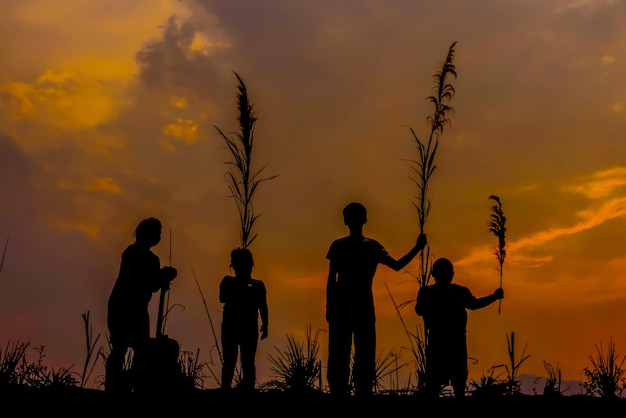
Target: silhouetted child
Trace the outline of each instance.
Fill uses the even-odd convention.
[[[502,288],[496,289],[493,294],[485,297],[476,298],[467,287],[452,283],[454,270],[452,262],[445,258],[439,258],[432,265],[431,273],[436,283],[419,288],[415,308],[416,313],[423,317],[426,340],[425,388],[428,395],[433,396],[438,396],[443,388],[451,383],[456,399],[464,396],[468,372],[467,361],[468,357],[466,337],[467,313],[466,309],[474,310],[483,308],[504,297],[504,292]]]
[[[105,391],[129,390],[124,378],[124,364],[126,353],[130,347],[133,351],[133,369],[138,370],[148,366],[141,363],[149,356],[145,355],[150,339],[150,323],[148,307],[153,294],[163,288],[168,288],[170,283],[177,275],[176,268],[169,266],[161,267],[159,257],[150,250],[161,241],[162,224],[157,218],[148,218],[139,223],[135,231],[135,242],[131,244],[123,251],[118,275],[108,301],[108,310],[107,323],[110,336],[111,351],[106,363],[105,374]]]
[[[251,278],[251,274],[254,264],[252,254],[247,248],[237,248],[232,251],[230,267],[234,270],[235,276],[225,276],[220,283],[219,298],[220,302],[224,304],[221,328],[221,338],[223,354],[223,362],[221,378],[221,388],[230,390],[239,351],[242,376],[241,381],[238,388],[245,392],[254,390],[256,375],[255,359],[260,332],[260,339],[265,339],[268,334],[268,307],[266,297],[266,289],[263,281]],[[261,324],[259,329],[259,316]]]
[[[343,220],[349,231],[349,235],[335,240],[331,244],[326,257],[329,261],[329,269],[326,293],[326,319],[328,323],[329,342],[328,351],[327,377],[330,391],[333,395],[344,396],[349,393],[350,363],[353,340],[354,350],[353,380],[356,395],[371,395],[375,379],[376,344],[375,311],[372,287],[374,275],[379,264],[385,265],[396,271],[405,267],[425,246],[427,242],[426,235],[420,234],[411,250],[398,260],[394,259],[379,242],[363,235],[363,226],[367,221],[366,207],[354,201],[343,208]]]

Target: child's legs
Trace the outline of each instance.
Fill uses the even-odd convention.
[[[464,397],[465,395],[466,384],[468,375],[467,358],[467,349],[465,344],[459,344],[459,346],[451,353],[449,371],[449,375],[452,387],[456,398]]]
[[[255,329],[246,333],[248,334],[242,337],[240,348],[242,375],[242,389],[246,390],[250,390],[254,389],[256,378],[255,358],[258,344],[258,333]]]
[[[223,388],[230,389],[231,387],[237,360],[238,352],[238,347],[236,335],[226,327],[222,326],[221,337],[223,360],[221,379],[221,387]]]
[[[370,321],[360,324],[356,327],[354,337],[355,355],[354,372],[353,370],[355,389],[357,395],[367,395],[372,393],[376,374],[376,330],[374,321]]]
[[[350,364],[350,357],[352,345],[352,329],[347,323],[338,321],[332,321],[328,326],[328,355],[327,376],[329,387],[331,394],[343,395],[348,393],[349,386]]]
[[[105,390],[120,390],[124,384],[124,363],[125,357],[128,347],[123,344],[118,343],[116,344],[112,344],[112,348],[105,365]]]

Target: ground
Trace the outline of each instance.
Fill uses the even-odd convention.
[[[435,410],[437,416],[487,417],[502,416],[542,416],[571,414],[576,416],[608,414],[617,415],[626,411],[626,398],[618,398],[610,400],[579,395],[550,398],[537,395],[524,395],[492,398],[482,397],[469,397],[462,400],[451,398],[440,398],[428,401],[415,396],[405,395],[378,395],[368,399],[350,398],[341,400],[335,399],[324,393],[315,393],[299,395],[282,392],[257,392],[245,395],[239,393],[225,394],[218,390],[197,390],[189,393],[169,394],[165,393],[133,394],[113,396],[100,390],[68,388],[57,390],[8,390],[0,395],[7,410],[27,415],[58,413],[65,418],[73,416],[145,416],[149,415],[187,417],[213,413],[232,416],[259,415],[270,417],[308,417],[325,418],[324,414],[343,415],[392,415],[431,416]]]

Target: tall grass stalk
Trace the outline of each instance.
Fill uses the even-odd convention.
[[[407,336],[409,343],[408,349],[412,355],[416,376],[416,385],[418,392],[424,385],[424,379],[426,372],[425,368],[426,354],[426,340],[423,328],[418,326],[415,333],[410,332],[404,319],[401,313],[402,308],[413,301],[408,301],[398,305],[392,295],[386,283],[385,286],[394,306],[396,312],[401,322],[404,331]]]
[[[521,366],[530,356],[530,354],[526,354],[527,344],[523,348],[518,360],[517,356],[515,342],[515,333],[512,332],[506,335],[507,343],[508,363],[494,366],[490,369],[504,368],[507,374],[505,382],[506,392],[508,394],[512,394],[519,393],[521,388],[521,382],[518,381],[518,377]]]
[[[506,218],[504,215],[502,208],[502,203],[499,197],[494,195],[488,197],[496,202],[491,208],[490,220],[488,223],[488,231],[497,237],[498,241],[498,247],[493,251],[499,263],[499,268],[498,268],[500,279],[500,287],[502,287],[503,271],[503,267],[506,255],[506,242],[505,238],[506,234]],[[498,313],[500,314],[501,310],[501,303],[502,299],[499,299]]]
[[[449,103],[455,95],[455,88],[449,81],[450,77],[457,78],[454,62],[455,48],[457,42],[453,42],[450,46],[445,59],[441,64],[439,69],[434,75],[433,95],[426,97],[433,104],[433,114],[426,117],[430,127],[430,132],[426,141],[419,138],[413,128],[409,128],[412,135],[412,140],[418,151],[418,160],[408,160],[415,176],[410,178],[417,185],[417,193],[412,203],[417,210],[420,233],[424,232],[425,224],[431,209],[431,201],[428,193],[431,178],[437,167],[435,159],[441,137],[446,126],[450,124],[449,114],[455,111]],[[428,284],[430,268],[430,250],[427,244],[426,251],[420,251],[420,269],[418,279],[422,287]]]
[[[0,263],[0,274],[2,271],[5,259],[6,253],[8,246],[9,237],[7,237],[4,248],[2,256]]]
[[[255,213],[252,202],[254,194],[260,183],[277,177],[277,175],[264,178],[258,178],[265,166],[257,171],[253,171],[252,164],[252,156],[254,140],[255,126],[258,118],[249,99],[246,85],[238,73],[234,72],[238,82],[237,93],[239,132],[227,134],[218,127],[214,126],[224,141],[232,157],[231,161],[225,162],[232,167],[226,173],[229,189],[231,193],[231,197],[235,199],[240,221],[240,239],[242,248],[248,248],[258,235],[252,233],[254,224],[260,215]]]
[[[82,315],[83,320],[86,340],[86,356],[82,372],[80,376],[79,387],[84,388],[94,369],[98,358],[102,353],[103,349],[101,345],[96,352],[96,347],[100,338],[101,334],[99,334],[93,339],[93,328],[90,323],[90,310]]]
[[[192,266],[191,268],[193,277],[195,281],[205,309],[210,325],[211,332],[215,343],[214,346],[217,350],[219,361],[221,367],[223,364],[223,359],[219,343],[213,321],[200,285],[194,270]],[[219,387],[221,384],[221,378],[218,378],[219,374],[215,372],[211,369],[210,364],[213,364],[212,359],[209,363],[205,364],[209,370],[210,374],[216,381]]]

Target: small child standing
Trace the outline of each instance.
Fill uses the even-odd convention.
[[[256,376],[255,359],[260,332],[260,339],[265,339],[268,334],[268,307],[266,297],[266,289],[263,281],[251,278],[251,274],[254,264],[252,254],[247,248],[237,248],[232,251],[230,267],[234,270],[235,276],[225,276],[220,283],[219,300],[224,304],[221,328],[221,338],[223,354],[223,362],[221,378],[221,388],[230,390],[239,351],[242,374],[242,378],[239,387],[243,391],[254,391]],[[259,329],[259,316],[262,324]]]
[[[419,288],[415,308],[416,313],[423,317],[426,339],[426,393],[432,396],[438,396],[442,388],[451,383],[456,398],[464,397],[468,373],[467,360],[468,356],[466,336],[467,314],[466,309],[474,310],[483,308],[504,297],[504,292],[502,288],[496,289],[492,295],[476,298],[467,287],[452,283],[454,275],[454,268],[452,262],[445,258],[439,258],[432,265],[431,273],[436,283]]]

